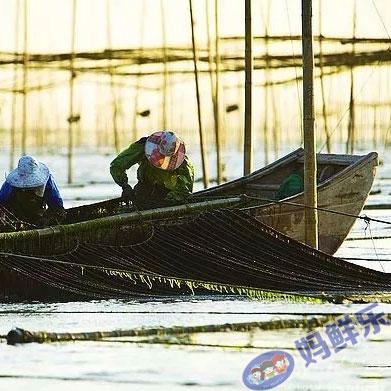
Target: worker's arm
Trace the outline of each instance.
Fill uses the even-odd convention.
[[[118,185],[122,187],[128,183],[128,178],[126,174],[126,170],[142,160],[145,155],[145,144],[146,138],[143,138],[138,141],[132,144],[125,150],[120,153],[111,163],[110,168],[110,172],[114,180]]]
[[[9,182],[4,182],[0,190],[0,204],[4,204],[8,202],[11,197],[11,195],[13,191],[13,186],[8,183]]]
[[[52,176],[53,175],[50,175],[46,185],[43,197],[49,208],[54,210],[63,209],[63,201],[60,194],[56,184]]]
[[[192,193],[193,189],[194,177],[194,168],[191,162],[186,157],[184,161],[181,165],[177,170],[176,183],[175,187],[167,194],[166,199],[174,201],[182,201],[189,197]]]

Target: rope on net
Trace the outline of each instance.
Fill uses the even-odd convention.
[[[357,215],[349,213],[333,210],[327,208],[319,207],[315,207],[299,203],[289,201],[281,200],[276,200],[268,199],[260,197],[245,195],[243,195],[243,198],[251,200],[255,200],[259,201],[268,202],[269,204],[261,206],[252,206],[246,207],[246,209],[259,208],[265,208],[270,207],[271,204],[283,204],[295,206],[302,208],[309,209],[315,209],[324,212],[359,219],[366,221],[368,223],[372,221],[384,224],[391,225],[391,222],[385,220],[373,218],[366,215]]]
[[[16,232],[21,230],[28,229],[36,228],[36,225],[21,220],[17,217],[5,207],[2,205],[0,205],[0,232]]]
[[[67,218],[69,222],[79,221],[83,219],[91,219],[91,213],[93,217],[100,217],[123,211],[130,212],[138,209],[130,203],[127,203],[118,198],[88,205],[71,208],[67,210],[68,216]],[[334,210],[322,207],[314,207],[303,204],[290,201],[272,199],[242,194],[241,196],[243,200],[242,205],[238,206],[247,209],[263,207],[267,208],[272,204],[283,204],[295,206],[302,208],[313,208],[320,211],[363,220],[368,222],[372,221],[390,225],[391,222],[385,220],[373,218],[366,215],[356,215],[349,213]],[[197,195],[183,202],[190,204],[196,202],[216,200],[223,200],[227,198],[227,195],[219,196],[197,196]],[[260,207],[259,202],[268,203],[264,205]],[[258,201],[255,206],[250,204],[255,201]]]
[[[2,277],[3,289],[28,299],[57,300],[79,298],[125,298],[145,296],[200,294],[217,294],[240,295],[263,300],[280,300],[292,302],[318,302],[324,300],[339,302],[345,300],[366,301],[369,296],[372,300],[391,301],[391,281],[388,274],[349,263],[316,250],[292,239],[263,224],[241,210],[221,210],[202,214],[187,223],[175,226],[155,226],[149,238],[137,244],[118,246],[88,243],[81,244],[72,251],[61,255],[36,257],[19,254],[0,253],[1,269],[6,270]]]

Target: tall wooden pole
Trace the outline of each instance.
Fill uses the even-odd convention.
[[[252,81],[253,61],[252,44],[253,38],[252,33],[251,0],[245,0],[245,118],[244,141],[244,176],[252,172],[252,121]]]
[[[278,131],[278,116],[274,92],[274,87],[272,83],[270,83],[270,76],[269,37],[269,28],[270,20],[271,4],[271,0],[267,0],[267,6],[266,15],[263,19],[265,27],[265,95],[265,99],[264,115],[265,119],[264,126],[264,137],[265,141],[264,145],[265,163],[267,165],[269,161],[268,128],[269,130],[269,102],[271,99],[272,110],[273,116],[272,129],[273,141],[274,155],[275,161],[278,157],[279,138]]]
[[[274,91],[274,86],[271,86],[271,97],[273,116],[273,134],[274,154],[274,159],[277,160],[278,156],[278,151],[280,143],[279,142],[279,123],[278,119],[279,115],[277,111],[276,102]]]
[[[375,105],[373,108],[373,137],[372,139],[373,143],[373,147],[376,151],[377,147],[377,108]]]
[[[215,0],[215,130],[216,142],[217,164],[217,182],[218,184],[222,183],[223,179],[223,172],[222,157],[221,134],[220,123],[222,119],[221,115],[220,106],[220,60],[219,37],[219,0]]]
[[[216,151],[216,162],[217,182],[219,185],[222,181],[222,173],[221,150],[221,142],[219,114],[219,65],[218,22],[218,0],[215,0],[215,60],[213,61],[211,38],[209,15],[209,6],[208,8],[209,1],[205,0],[206,28],[207,26],[207,39],[208,55],[209,69],[210,85],[213,109]],[[213,64],[215,64],[215,71],[213,71]]]
[[[110,76],[110,86],[112,98],[112,105],[113,109],[112,114],[112,119],[114,138],[114,146],[117,153],[120,151],[120,141],[118,129],[118,106],[116,90],[113,69],[112,65],[111,54],[110,55],[109,64],[108,68],[108,72]],[[112,47],[111,30],[111,15],[110,0],[106,0],[106,15],[107,19],[106,26],[106,30],[107,48],[111,51]]]
[[[16,60],[16,54],[15,54],[14,75],[13,86],[14,92],[13,90],[12,109],[11,118],[10,141],[10,154],[9,167],[11,171],[14,167],[16,141],[15,133],[16,135],[16,109],[18,93],[17,91],[18,87],[18,63]],[[16,0],[15,17],[15,53],[19,52],[19,22],[20,4],[20,0]]]
[[[194,28],[194,22],[193,13],[192,0],[189,0],[189,4],[191,24],[192,44],[193,56],[194,72],[196,88],[197,110],[198,114],[199,136],[200,140],[201,158],[202,162],[203,176],[203,180],[204,188],[207,188],[209,181],[208,176],[204,142],[203,131],[201,117],[201,107],[200,102],[199,83],[198,76],[197,59],[196,46]]]
[[[351,65],[350,70],[351,87],[350,90],[349,113],[348,135],[346,145],[346,153],[354,154],[355,138],[355,102],[354,73],[354,69]],[[354,0],[353,11],[353,19],[352,54],[352,58],[355,54],[355,46],[356,30],[357,8],[357,4],[355,0]]]
[[[163,84],[162,95],[163,93],[162,115],[163,129],[167,129],[167,94],[168,78],[167,55],[167,47],[165,19],[165,15],[164,0],[161,0],[160,4],[161,10],[161,19],[162,39],[162,43],[163,65]]]
[[[324,128],[326,136],[326,140],[327,152],[331,154],[331,140],[330,133],[328,125],[328,118],[327,114],[326,101],[324,83],[323,57],[323,46],[322,23],[322,0],[319,0],[319,12],[318,16],[319,22],[319,54],[320,76],[321,93],[322,99],[322,111],[324,124]]]
[[[22,121],[22,155],[26,155],[27,124],[27,100],[28,68],[28,63],[29,59],[28,52],[28,1],[24,0],[24,43],[23,66],[23,98]]]
[[[316,165],[316,140],[314,128],[314,120],[315,122],[314,109],[313,76],[314,57],[313,52],[312,19],[312,0],[302,0],[302,33],[303,79],[303,118],[304,140],[305,157],[304,162],[304,190],[305,216],[305,242],[312,247],[318,248],[318,235],[317,200],[316,177],[317,170]]]
[[[133,130],[133,139],[135,142],[138,138],[138,116],[140,88],[141,80],[141,67],[142,69],[141,60],[138,63],[138,72],[136,77],[135,96],[134,101],[133,118],[133,122],[132,126]],[[141,57],[141,53],[143,49],[144,39],[144,29],[146,9],[146,2],[142,0],[142,5],[140,25],[139,35],[140,35],[139,57]]]
[[[73,160],[74,138],[74,84],[75,76],[74,68],[75,48],[76,10],[77,4],[77,0],[73,0],[72,5],[72,13],[71,48],[71,52],[69,68],[70,69],[69,88],[69,105],[68,128],[68,177],[67,179],[69,184],[73,182]]]
[[[267,3],[267,13],[264,19],[265,47],[265,64],[264,79],[265,83],[264,92],[264,162],[266,166],[269,162],[269,121],[268,123],[269,115],[269,68],[270,64],[269,57],[269,45],[268,28],[270,13],[270,0]]]

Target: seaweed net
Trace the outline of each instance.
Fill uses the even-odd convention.
[[[6,232],[15,232],[27,229],[30,229],[35,227],[34,225],[20,220],[15,215],[2,205],[0,205],[0,231],[1,233]]]
[[[126,298],[145,296],[207,294],[243,295],[266,300],[304,301],[341,300],[348,298],[355,301],[378,300],[389,301],[391,297],[391,275],[355,265],[313,249],[282,234],[256,220],[242,211],[230,209],[204,213],[183,224],[175,226],[156,225],[152,222],[148,225],[149,235],[139,243],[119,246],[95,243],[82,243],[71,251],[60,255],[30,256],[19,254],[0,254],[1,265],[2,297],[7,298],[52,300]]]

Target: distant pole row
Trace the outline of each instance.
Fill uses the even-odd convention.
[[[19,56],[23,72],[21,76],[16,58],[13,67],[13,89],[10,137],[11,149],[9,159],[10,168],[14,167],[17,142],[16,124],[21,124],[21,153],[26,154],[29,138],[27,133],[28,113],[28,94],[34,89],[29,87],[29,70],[32,66],[33,55],[29,55],[29,0],[15,0],[15,53],[19,53],[19,47],[23,54]],[[210,15],[211,1],[205,0],[208,46],[210,88],[213,111],[213,123],[216,148],[216,179],[218,184],[223,181],[222,137],[221,86],[220,71],[221,73],[219,25],[219,0],[214,0],[214,35],[212,32]],[[253,53],[253,41],[251,5],[255,1],[245,0],[245,82],[244,143],[244,174],[252,172],[253,151],[252,116],[252,89],[254,62]],[[75,137],[75,127],[81,117],[75,112],[75,99],[76,77],[78,76],[76,52],[77,0],[72,0],[71,39],[69,63],[69,74],[68,152],[68,182],[73,183],[73,170],[74,148],[78,141]],[[270,69],[271,59],[269,52],[270,39],[268,26],[271,1],[267,0],[267,16],[265,20],[265,53],[263,125],[263,134],[265,163],[269,163],[269,129],[273,127],[273,142],[276,152],[278,143],[276,127],[277,115],[274,104],[274,99],[270,100],[272,94]],[[195,28],[195,18],[192,0],[189,1],[192,53],[196,97],[198,129],[200,146],[203,181],[205,187],[209,186],[208,160],[204,124],[205,118],[202,114],[200,76]],[[166,23],[164,0],[160,1],[161,12],[162,56],[163,73],[160,117],[163,128],[172,125],[168,115],[169,63],[167,48]],[[116,81],[114,57],[109,55],[106,72],[109,76],[112,100],[112,113],[110,131],[114,138],[114,147],[118,153],[121,143],[118,122],[120,114],[119,98]],[[322,0],[319,0],[319,45],[320,85],[324,130],[326,137],[327,152],[331,152],[331,136],[326,103],[324,63],[322,25]],[[353,153],[355,146],[355,106],[354,69],[351,65],[350,70],[351,87],[350,91],[348,133],[346,144],[346,153]],[[106,43],[108,52],[112,53],[111,13],[110,0],[106,0]],[[133,127],[135,139],[138,135],[138,126],[137,119],[139,100],[139,85],[141,77],[141,63],[135,93]],[[356,1],[354,1],[353,33],[352,42],[352,55],[355,56],[356,24]],[[141,39],[140,50],[144,46],[142,41],[145,9],[144,0],[140,35]],[[17,109],[19,93],[22,99],[22,109],[19,117]],[[21,38],[21,29],[23,17],[23,41]],[[377,126],[375,110],[374,117],[374,127]],[[304,122],[309,121],[309,117],[304,114]],[[271,124],[272,109],[275,122]]]

